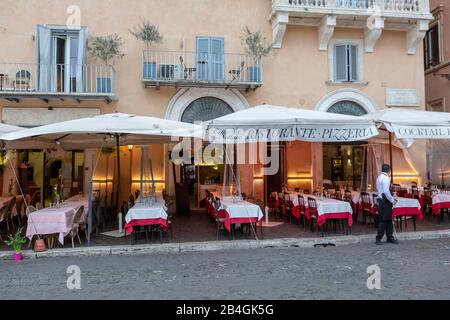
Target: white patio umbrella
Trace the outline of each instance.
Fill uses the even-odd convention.
[[[295,108],[267,105],[263,105],[237,112],[212,120],[207,124],[208,134],[208,140],[214,142],[237,143],[253,142],[288,141],[298,140],[316,142],[340,142],[365,140],[377,135],[378,131],[373,121],[366,118]]]
[[[261,105],[214,119],[207,123],[207,138],[210,142],[231,144],[253,142],[268,142],[291,141],[297,140],[313,142],[342,142],[366,140],[377,135],[378,131],[373,121],[365,118],[303,109],[269,105]],[[239,178],[233,173],[239,190]]]
[[[370,119],[376,122],[379,127],[382,127],[389,132],[390,156],[391,172],[391,182],[393,182],[393,171],[392,144],[392,134],[394,134],[396,139],[408,149],[414,143],[414,139],[450,139],[450,113],[396,108],[397,109],[386,109],[379,112],[366,115],[362,118]]]
[[[160,143],[168,143],[177,141],[176,137],[192,137],[201,138],[203,135],[203,129],[201,126],[153,117],[138,116],[121,113],[114,113],[92,117],[60,122],[24,130],[16,131],[6,134],[0,136],[0,140],[11,141],[31,141],[37,143],[43,143],[61,147],[66,150],[96,148],[101,147],[127,145],[140,145]],[[89,188],[88,192],[89,196],[89,238],[92,228],[92,207],[91,203],[92,191],[92,177],[89,181]],[[119,151],[117,147],[117,162],[118,170],[120,170],[120,162]],[[116,185],[120,185],[119,179]],[[116,199],[118,207],[118,196]],[[88,241],[90,244],[90,237]]]

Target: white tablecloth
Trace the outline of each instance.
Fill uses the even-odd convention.
[[[263,217],[263,213],[259,206],[255,204],[242,200],[234,202],[228,198],[224,198],[221,202],[221,208],[227,211],[229,215],[230,219],[239,218],[258,218],[260,221]]]
[[[393,208],[416,208],[420,209],[421,208],[420,203],[418,200],[413,198],[395,197],[396,198],[398,202]],[[352,198],[355,203],[359,203],[361,198],[360,196],[360,192],[356,191],[352,191]],[[378,193],[374,192],[369,192],[371,204],[372,202],[372,195]]]
[[[432,204],[434,204],[450,202],[450,194],[440,193],[435,195],[434,195],[432,199]]]
[[[87,201],[81,200],[77,201],[66,201],[58,207],[47,208],[30,213],[28,219],[26,235],[30,240],[35,235],[59,234],[58,240],[62,245],[64,242],[64,238],[70,231],[72,218],[81,205],[85,205],[85,208],[82,219],[86,220]]]
[[[319,216],[324,214],[339,213],[348,213],[352,214],[353,212],[351,205],[347,202],[329,198],[322,198],[310,195],[303,195],[305,199],[305,206],[308,207],[308,203],[307,198],[310,197],[315,199],[316,201]]]
[[[128,223],[133,220],[152,219],[167,219],[168,215],[167,214],[167,208],[162,200],[152,204],[142,203],[138,202],[130,209],[125,217],[125,222]]]

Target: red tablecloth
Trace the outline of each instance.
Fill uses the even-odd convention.
[[[262,219],[260,219],[259,221],[257,217],[249,218],[248,217],[244,218],[230,218],[230,217],[229,213],[225,210],[224,211],[223,209],[219,211],[219,219],[224,219],[224,225],[225,229],[229,232],[231,232],[231,225],[236,224],[240,224],[257,223],[261,224],[262,223]]]
[[[163,231],[167,231],[167,220],[162,218],[158,218],[156,219],[140,219],[132,220],[128,223],[125,224],[125,230],[127,235],[129,235],[134,232],[133,227],[136,226],[161,225]]]
[[[439,215],[441,209],[450,209],[450,202],[439,202],[441,203],[436,203],[432,205],[432,211],[434,215]]]
[[[348,226],[351,227],[353,223],[352,214],[353,213],[347,212],[342,212],[338,213],[328,213],[320,214],[318,217],[318,225],[321,226],[329,219],[347,219]],[[305,216],[309,221],[311,218],[308,208],[306,208],[305,212]]]
[[[417,216],[417,220],[419,220],[419,221],[423,219],[423,215],[420,209],[412,207],[401,207],[399,208],[393,208],[393,218],[397,217],[398,216]]]

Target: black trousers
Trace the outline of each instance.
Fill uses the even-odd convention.
[[[392,209],[392,203],[386,199],[378,199],[378,212],[379,216],[378,227],[378,232],[375,240],[381,241],[381,240],[386,232],[388,241],[394,239],[393,232]]]

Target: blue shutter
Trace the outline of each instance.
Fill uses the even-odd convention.
[[[196,66],[197,64],[196,76],[197,80],[208,80],[209,76],[208,67],[209,62],[210,42],[210,37],[196,37]]]
[[[36,70],[37,74],[36,79],[39,91],[43,92],[47,92],[54,91],[51,84],[54,83],[53,78],[53,74],[51,64],[51,29],[43,25],[37,25],[36,38],[36,64],[37,62]]]
[[[358,81],[359,77],[358,72],[358,46],[354,45],[349,45],[349,54],[350,64],[349,62],[350,68],[350,81]]]
[[[347,46],[345,45],[335,45],[334,50],[334,81],[339,82],[344,82],[348,80],[347,65]]]
[[[211,38],[210,57],[210,75],[209,80],[218,81],[224,81],[224,38]]]

